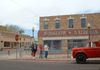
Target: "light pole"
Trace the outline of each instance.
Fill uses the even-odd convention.
[[[32,29],[33,39],[35,42],[34,35],[34,30],[35,32],[34,26]]]
[[[16,44],[17,42],[16,49],[16,60],[18,57],[18,53],[17,46],[18,46],[19,34],[16,34],[15,36]]]
[[[87,24],[88,30],[88,35],[89,47],[91,47],[90,37],[91,31],[90,33],[91,27],[90,23]]]

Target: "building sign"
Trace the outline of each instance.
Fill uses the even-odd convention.
[[[84,36],[88,35],[88,30],[86,29],[68,29],[66,30],[51,30],[39,31],[39,36],[46,37],[58,37],[61,36],[59,37],[70,36]],[[90,32],[91,35],[100,35],[100,29],[91,29]]]

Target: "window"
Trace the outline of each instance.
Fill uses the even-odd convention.
[[[87,39],[80,39],[74,40],[76,39],[70,39],[72,40],[68,40],[68,53],[71,53],[72,48],[77,47],[86,47],[87,43]]]
[[[60,40],[44,40],[44,44],[48,44],[50,50],[61,50],[62,41]]]
[[[10,42],[4,42],[4,47],[10,47]]]
[[[74,27],[74,23],[73,19],[69,19],[68,22],[68,28],[73,28]]]
[[[46,17],[44,19],[44,29],[48,29],[48,25],[49,19],[50,18]]]
[[[58,29],[60,28],[60,20],[55,20],[55,28]]]
[[[46,21],[44,21],[44,29],[48,29],[48,22]]]
[[[81,18],[81,27],[84,28],[86,27],[86,18]]]

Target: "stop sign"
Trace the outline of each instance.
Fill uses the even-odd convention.
[[[19,35],[17,33],[15,36],[15,40],[18,41],[19,39]]]

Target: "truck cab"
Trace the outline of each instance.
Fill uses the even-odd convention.
[[[72,50],[72,54],[73,58],[75,58],[77,63],[85,63],[86,61],[86,59],[91,58],[100,58],[100,41],[94,41],[96,42],[91,42],[91,46],[88,45],[84,47],[77,48],[73,48]]]

